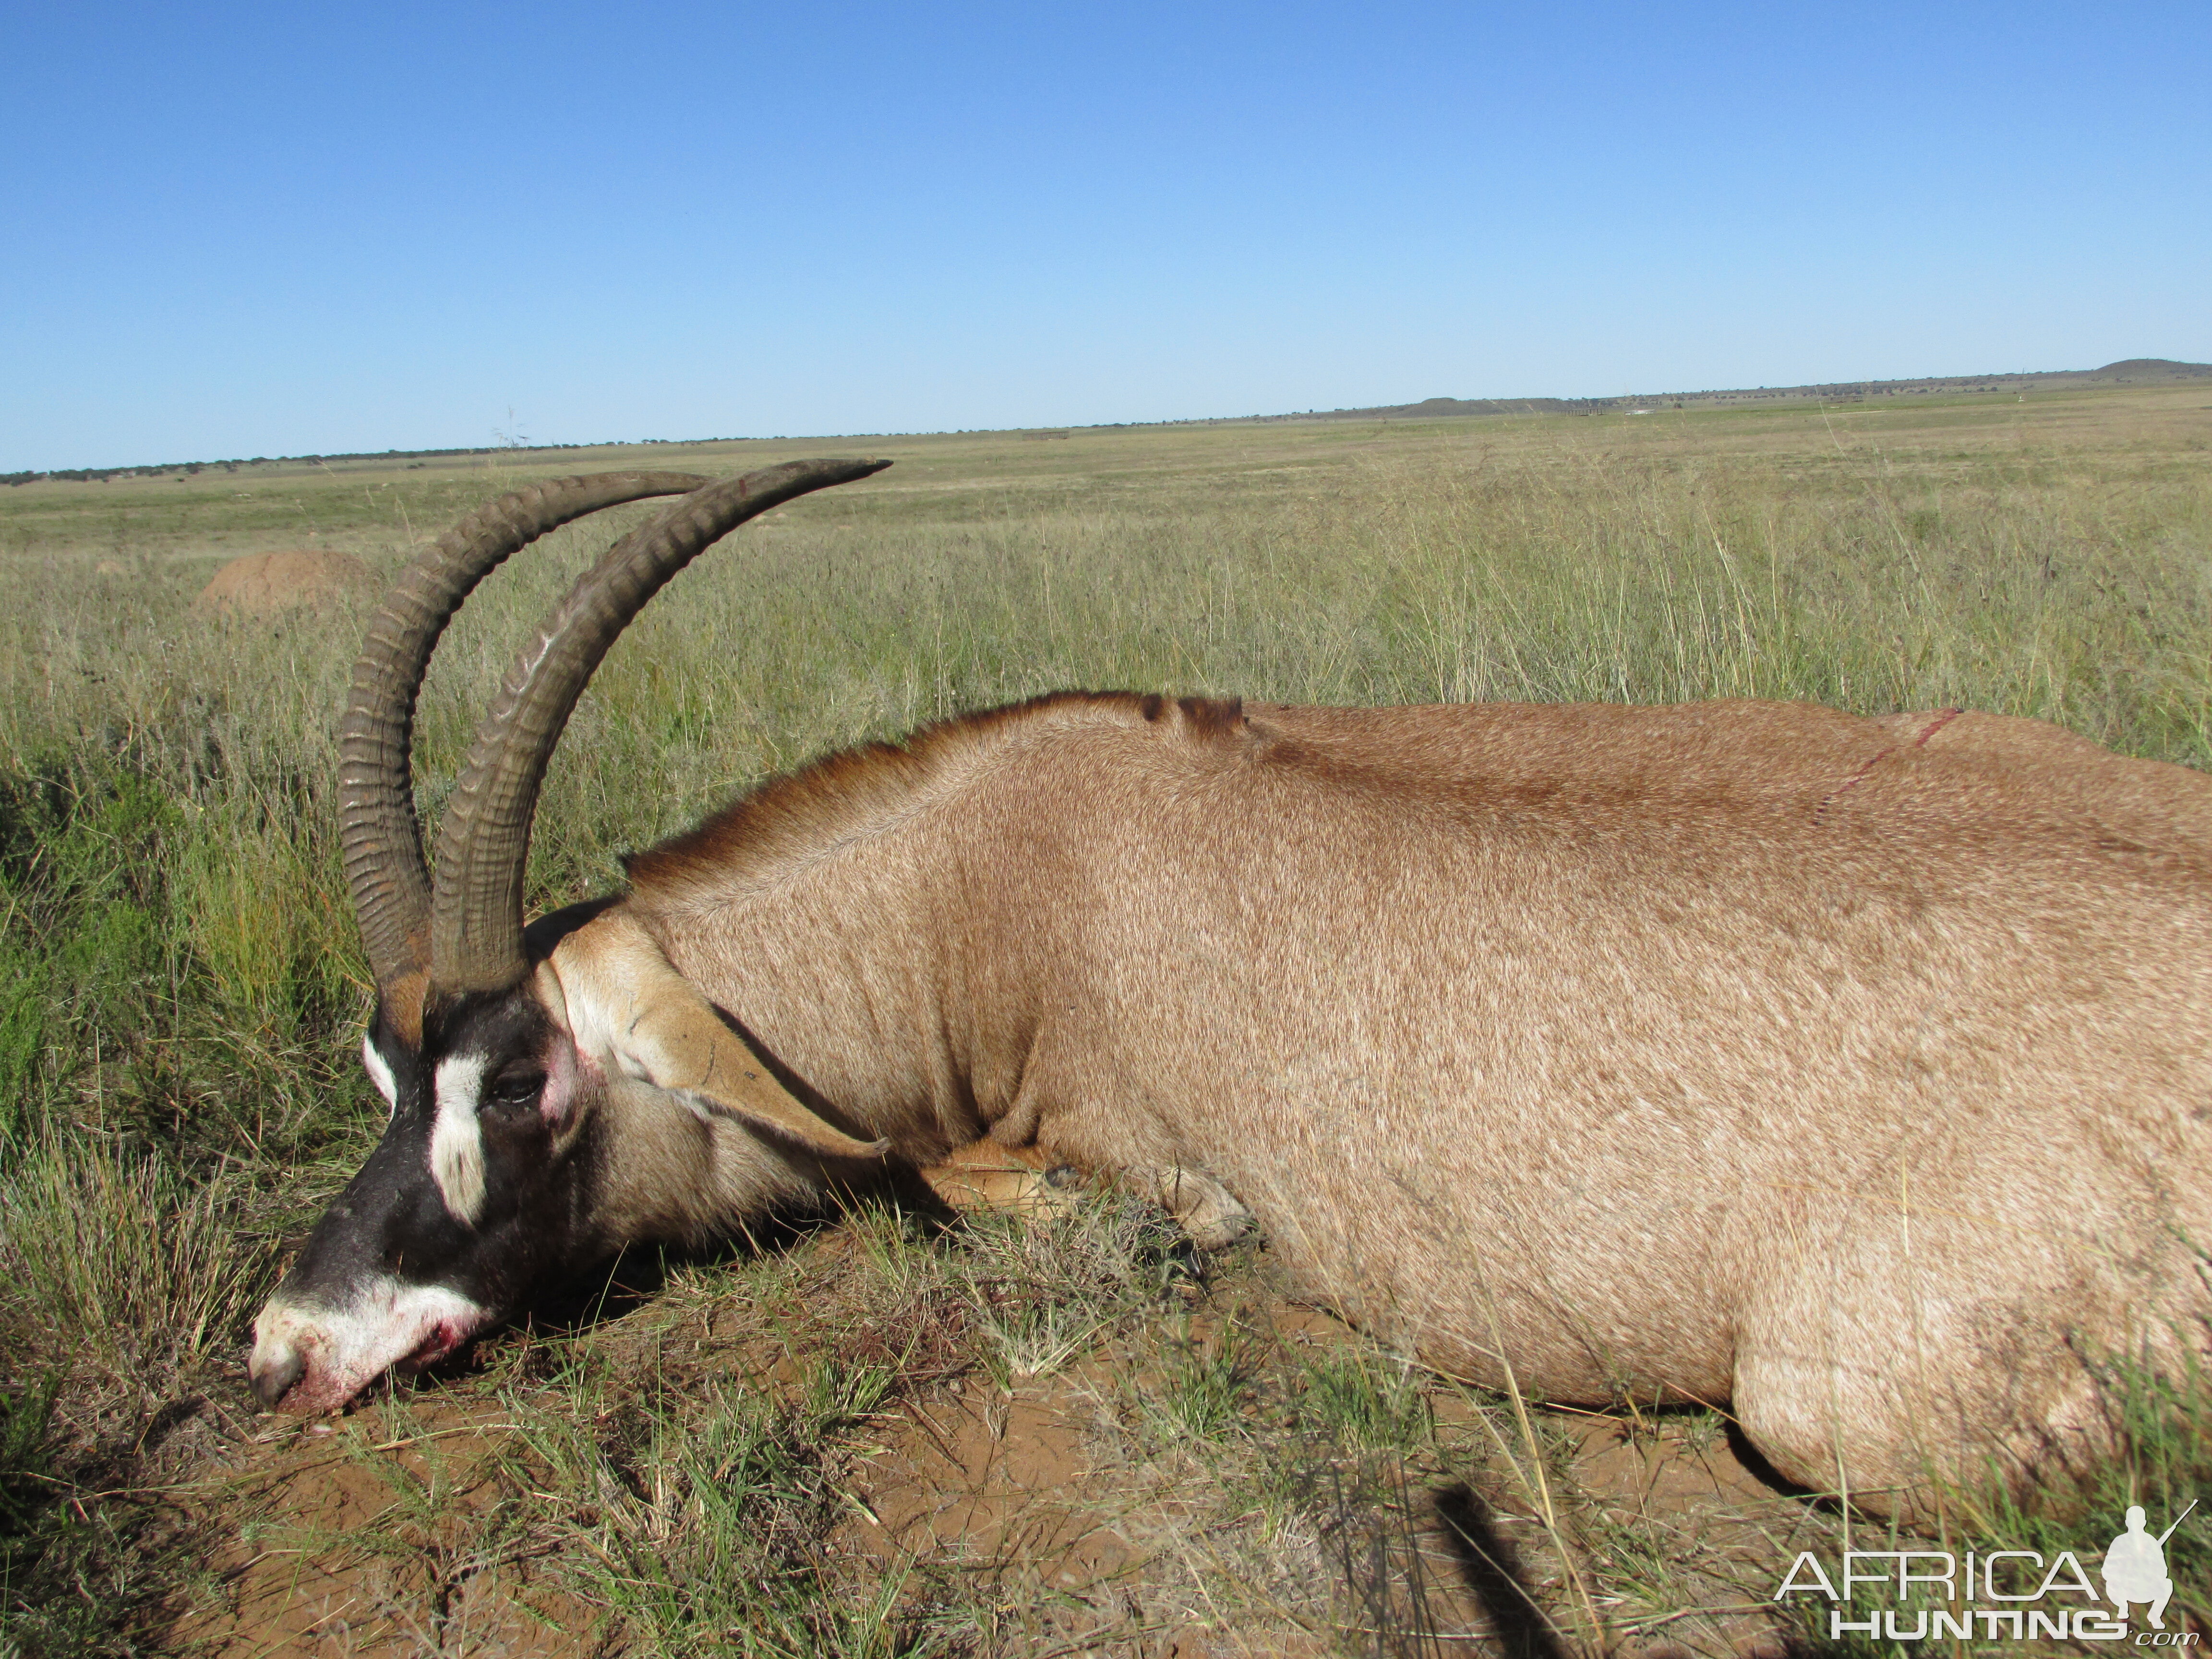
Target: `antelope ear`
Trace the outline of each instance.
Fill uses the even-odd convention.
[[[673,1095],[701,1118],[734,1117],[768,1127],[823,1155],[852,1158],[880,1157],[889,1150],[889,1140],[861,1141],[835,1128],[786,1091],[726,1025],[702,994],[675,970],[642,927],[618,910],[608,912],[562,939],[550,957],[572,1037],[583,1054],[610,1055],[623,1072]]]

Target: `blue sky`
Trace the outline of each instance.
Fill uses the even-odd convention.
[[[0,112],[0,470],[528,441],[940,430],[1273,412],[1455,396],[1577,395],[2094,365],[2132,355],[2212,360],[2212,8],[2206,5],[1174,5],[80,6],[4,2]]]

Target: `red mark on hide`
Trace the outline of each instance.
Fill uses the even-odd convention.
[[[1821,823],[1832,803],[1858,783],[1885,759],[1904,749],[1917,749],[1927,744],[1933,736],[1962,713],[1960,708],[1950,708],[1942,710],[1909,744],[1894,744],[1882,750],[1864,763],[1837,787],[1822,799],[1815,811],[1814,823],[1816,827]]]

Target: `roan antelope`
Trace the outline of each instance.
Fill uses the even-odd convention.
[[[406,573],[372,626],[343,732],[345,864],[380,997],[362,1059],[392,1109],[388,1130],[260,1315],[250,1371],[264,1405],[333,1410],[390,1366],[428,1364],[516,1310],[545,1281],[635,1239],[704,1240],[884,1165],[927,1165],[977,1144],[1156,1182],[1201,1236],[1233,1231],[1243,1200],[1308,1291],[1448,1372],[1566,1402],[1662,1399],[1725,1404],[1778,1472],[1803,1485],[1909,1506],[1929,1483],[2094,1451],[2106,1435],[2095,1370],[2111,1355],[2171,1366],[2204,1343],[2212,1179],[2212,781],[2177,766],[2124,759],[2039,722],[1943,710],[1870,718],[1781,703],[1316,708],[1118,695],[1050,696],[813,763],[630,862],[629,890],[524,924],[522,874],[538,784],[566,718],[616,635],[672,574],[747,517],[885,464],[816,460],[726,480],[626,473],[526,489],[477,513]],[[554,526],[620,501],[682,493],[584,576],[519,662],[478,734],[426,869],[411,801],[410,727],[424,666],[445,623],[487,570]]]

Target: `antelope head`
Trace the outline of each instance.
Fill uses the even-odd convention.
[[[421,1368],[514,1312],[545,1282],[638,1237],[696,1235],[710,1218],[677,1193],[641,1198],[623,1165],[625,1125],[652,1120],[657,1158],[667,1162],[671,1121],[690,1137],[717,1214],[761,1208],[800,1191],[836,1160],[875,1158],[884,1147],[848,1136],[790,1094],[617,904],[583,905],[525,927],[523,878],[536,799],[551,752],[589,678],[622,630],[675,573],[744,520],[804,493],[877,472],[883,460],[793,462],[720,483],[674,473],[622,473],[565,480],[512,494],[469,518],[408,569],[378,614],[356,671],[341,735],[342,846],[347,877],[378,995],[362,1060],[391,1113],[383,1139],[324,1217],[258,1318],[249,1375],[261,1404],[307,1412],[337,1409],[389,1367]],[[428,661],[446,624],[475,585],[507,557],[560,524],[621,502],[679,493],[684,498],[617,544],[579,581],[510,672],[471,750],[427,862],[413,805],[410,754],[414,708]],[[731,1122],[746,1126],[743,1155],[729,1154]]]

